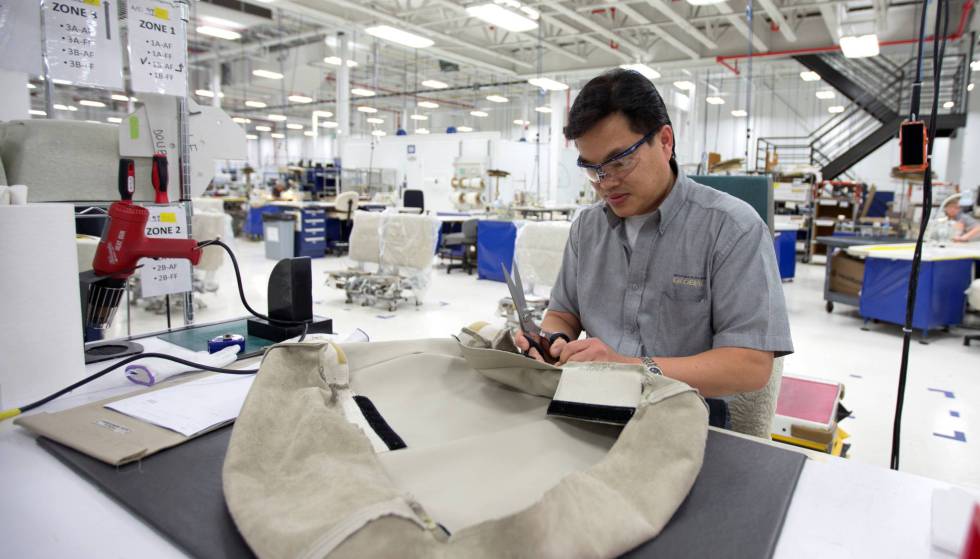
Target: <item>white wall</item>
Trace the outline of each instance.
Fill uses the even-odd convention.
[[[0,121],[5,121],[25,119],[29,119],[30,101],[29,91],[27,87],[28,76],[24,73],[0,69],[0,106]]]

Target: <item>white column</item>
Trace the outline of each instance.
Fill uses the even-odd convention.
[[[550,121],[548,171],[548,186],[547,199],[558,200],[559,177],[559,164],[565,140],[563,130],[565,122],[565,112],[566,92],[560,91],[553,91],[550,97]]]
[[[338,125],[336,129],[337,136],[335,157],[344,158],[343,147],[346,139],[350,134],[350,72],[347,62],[349,56],[348,51],[348,42],[345,32],[337,32],[337,45],[339,58],[341,63],[337,72],[336,89],[336,113]]]
[[[221,95],[222,91],[221,80],[221,66],[220,61],[214,60],[211,65],[210,82],[210,88],[213,93],[212,102],[212,106],[217,107],[221,107]]]
[[[0,121],[29,119],[30,101],[29,91],[27,87],[28,77],[26,73],[17,72],[0,69],[0,106]],[[53,114],[48,116],[53,118]]]

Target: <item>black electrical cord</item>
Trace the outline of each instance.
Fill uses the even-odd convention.
[[[16,408],[5,410],[0,410],[0,421],[8,419],[39,407],[97,379],[121,367],[138,360],[150,358],[160,358],[198,369],[225,374],[256,374],[259,369],[234,369],[222,368],[196,363],[173,356],[159,353],[143,353],[138,355],[130,356],[91,375],[69,386],[32,403]],[[302,342],[306,337],[309,326],[309,321],[290,321],[276,320],[255,311],[248,303],[245,297],[241,272],[236,258],[230,247],[218,239],[200,242],[198,248],[214,245],[222,247],[228,254],[232,262],[236,277],[239,295],[244,306],[253,315],[274,324],[289,326],[304,325],[303,332],[297,341]]]
[[[927,157],[923,180],[923,210],[911,266],[906,305],[905,323],[903,329],[903,342],[895,416],[894,418],[890,466],[894,471],[899,469],[901,426],[908,372],[908,363],[912,331],[912,326],[924,238],[932,210],[932,180],[931,159],[936,132],[940,81],[948,28],[948,0],[937,0],[933,52],[933,94],[927,140]],[[927,3],[922,7],[916,76],[911,103],[910,116],[912,120],[916,120],[919,113],[919,90],[921,86],[921,73]]]

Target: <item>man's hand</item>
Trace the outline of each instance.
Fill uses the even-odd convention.
[[[638,359],[626,357],[616,352],[601,340],[597,338],[587,338],[560,345],[561,348],[556,365],[562,365],[570,361],[595,362],[636,363]],[[552,348],[553,353],[556,348]]]
[[[966,236],[961,234],[962,235],[957,235],[952,238],[953,243],[954,242],[966,242],[969,240]]]
[[[565,340],[560,338],[556,339],[554,344],[551,344],[547,338],[537,336],[537,342],[540,347],[550,354],[547,359],[531,346],[522,330],[518,329],[515,335],[515,342],[518,348],[524,353],[530,357],[543,363],[554,364],[556,360],[567,343]]]

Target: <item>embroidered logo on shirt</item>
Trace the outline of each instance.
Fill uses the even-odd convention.
[[[674,275],[672,281],[673,285],[680,285],[690,287],[695,287],[699,288],[704,286],[705,278],[678,275]]]

